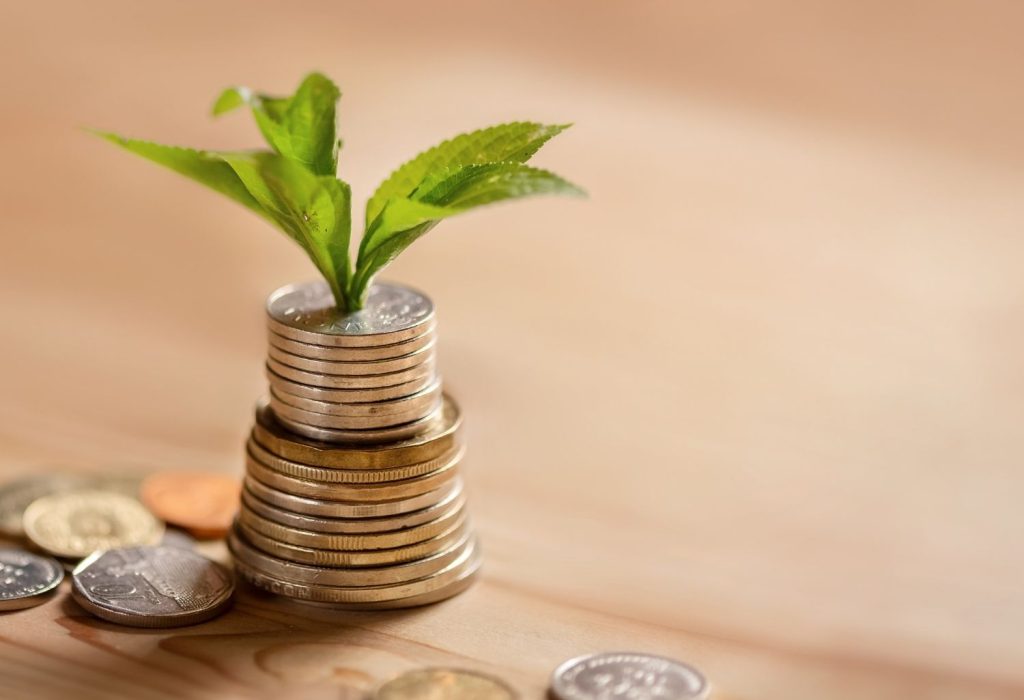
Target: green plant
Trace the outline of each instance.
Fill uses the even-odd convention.
[[[102,132],[96,133],[117,145],[197,181],[241,203],[280,228],[303,248],[329,283],[340,312],[362,309],[374,276],[407,247],[443,219],[482,205],[538,194],[583,194],[582,190],[554,174],[525,164],[539,148],[569,125],[547,125],[531,122],[507,123],[456,136],[424,152],[399,167],[377,189],[366,205],[365,227],[354,268],[350,259],[351,199],[350,186],[336,177],[340,141],[336,133],[336,105],[341,93],[329,78],[315,72],[306,77],[291,97],[272,97],[237,86],[223,91],[212,108],[216,116],[247,105],[271,150],[235,152],[216,152],[173,147]]]

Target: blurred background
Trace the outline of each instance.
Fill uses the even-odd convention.
[[[448,220],[406,253],[386,275],[430,292],[440,312],[442,372],[467,413],[474,512],[489,553],[486,586],[508,587],[657,627],[661,636],[697,640],[691,655],[734,698],[1004,698],[1024,697],[1024,517],[1021,512],[1024,399],[1024,129],[1024,6],[1017,2],[539,2],[96,2],[5,3],[0,33],[3,48],[0,195],[0,476],[11,477],[62,464],[88,471],[180,466],[237,473],[254,401],[264,390],[263,300],[277,286],[316,275],[299,248],[244,209],[84,133],[89,126],[174,144],[224,149],[258,146],[260,138],[246,113],[208,118],[213,98],[228,84],[286,93],[312,68],[324,71],[342,86],[340,176],[352,184],[358,207],[393,168],[422,149],[463,130],[515,119],[576,123],[535,160],[589,189],[590,201],[537,200]]]

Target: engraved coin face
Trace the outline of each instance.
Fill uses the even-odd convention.
[[[26,509],[23,522],[26,534],[34,544],[52,554],[66,558],[83,557],[97,550],[158,542],[163,534],[163,526],[137,499],[117,493],[102,491],[73,491],[49,495],[35,501]]]
[[[230,603],[234,588],[232,577],[224,567],[191,550],[169,546],[144,546],[97,552],[83,561],[73,572],[73,596],[80,605],[100,618],[126,625],[142,627],[169,627],[193,624],[207,620],[223,612]]]
[[[709,687],[703,675],[694,668],[672,659],[640,653],[616,653],[598,654],[571,659],[557,668],[552,679],[552,691],[557,700],[615,700],[620,698],[631,700],[702,700],[708,697]]]
[[[74,490],[91,489],[116,491],[128,495],[134,495],[138,486],[138,479],[131,477],[94,477],[78,475],[48,474],[22,478],[0,486],[0,532],[13,537],[22,537],[26,534],[23,529],[23,518],[25,510],[34,501],[46,495]]]
[[[0,550],[0,612],[30,607],[46,601],[64,578],[63,566],[53,559],[32,554],[23,550],[11,548]]]
[[[521,696],[502,680],[495,677],[472,671],[441,668],[429,668],[407,672],[381,686],[373,696],[374,700],[514,700]]]
[[[371,288],[364,308],[357,312],[342,314],[338,312],[328,284],[323,280],[283,286],[268,299],[267,310],[273,330],[292,339],[326,345],[333,344],[332,336],[337,338],[338,344],[344,345],[346,335],[353,345],[363,345],[358,336],[369,336],[364,340],[373,345],[399,342],[418,335],[421,330],[426,331],[434,311],[432,302],[424,295],[410,288],[394,284],[378,283]]]

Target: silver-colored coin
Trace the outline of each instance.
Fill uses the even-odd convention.
[[[440,407],[440,393],[436,392],[419,405],[414,404],[397,413],[366,415],[336,415],[307,410],[287,403],[271,390],[269,395],[271,408],[277,416],[310,426],[340,430],[349,430],[386,429],[416,421],[436,412]]]
[[[481,554],[474,545],[465,549],[458,558],[440,570],[426,577],[396,584],[351,587],[296,583],[277,580],[241,561],[236,561],[236,568],[241,576],[258,586],[279,594],[295,598],[340,604],[391,603],[445,589],[450,585],[469,577],[479,569],[481,564]]]
[[[305,565],[273,557],[264,553],[246,541],[239,531],[234,529],[229,532],[228,545],[235,558],[251,568],[271,578],[290,583],[349,587],[397,584],[432,575],[443,569],[461,557],[467,549],[476,545],[473,536],[470,532],[449,548],[422,559],[410,562],[380,567],[369,567],[336,569]]]
[[[390,359],[410,354],[434,343],[436,336],[436,324],[431,323],[424,329],[422,334],[408,340],[394,344],[371,347],[334,347],[301,342],[279,335],[271,330],[267,332],[269,344],[293,355],[319,360],[343,362],[358,362]]]
[[[557,668],[552,676],[551,689],[557,700],[602,700],[621,697],[636,700],[703,700],[709,696],[709,684],[701,673],[689,665],[668,658],[641,653],[613,652],[583,656],[566,661]]]
[[[248,474],[244,482],[246,488],[260,499],[273,505],[292,512],[330,518],[360,519],[364,518],[373,520],[379,518],[396,516],[429,508],[443,502],[450,497],[452,492],[462,492],[462,483],[458,478],[434,490],[413,497],[390,501],[378,502],[359,502],[326,500],[294,495],[264,484]]]
[[[292,512],[269,503],[261,499],[247,488],[242,491],[242,502],[245,507],[267,520],[283,525],[314,532],[344,534],[378,533],[395,531],[413,527],[435,520],[449,511],[462,508],[466,500],[460,489],[454,490],[437,504],[409,513],[390,516],[367,518],[327,518]]]
[[[433,373],[429,373],[418,379],[396,385],[371,389],[331,389],[308,385],[286,379],[268,370],[266,374],[271,388],[278,394],[331,403],[353,404],[386,401],[410,396],[425,389],[441,379]]]
[[[6,548],[0,550],[0,612],[26,608],[38,605],[50,599],[64,577],[63,567],[59,562],[49,557],[39,556],[20,549]]]
[[[418,420],[390,427],[375,429],[362,429],[344,430],[311,425],[288,417],[275,412],[275,417],[281,425],[302,436],[316,441],[335,443],[378,443],[398,441],[425,433],[435,426],[443,416],[443,405],[439,405],[434,411]]]
[[[335,301],[328,285],[323,279],[310,282],[288,285],[275,291],[267,301],[268,325],[272,331],[287,338],[312,344],[340,347],[373,347],[398,343],[420,335],[425,331],[434,317],[433,303],[426,296],[410,288],[390,283],[378,283],[372,286],[363,310],[347,314],[340,314],[335,307]]]
[[[287,405],[307,411],[334,416],[369,417],[402,414],[434,406],[441,398],[441,382],[437,380],[420,391],[408,396],[387,400],[362,403],[342,403],[316,400],[289,394],[271,387],[271,394]]]
[[[293,368],[313,373],[344,377],[388,374],[414,368],[436,357],[435,347],[432,343],[409,354],[394,358],[368,361],[336,361],[312,359],[289,353],[272,345],[268,347],[268,357]]]
[[[347,483],[312,481],[283,474],[261,463],[253,453],[247,451],[246,456],[247,475],[275,489],[298,496],[330,501],[353,502],[390,502],[396,499],[412,498],[435,490],[457,478],[459,465],[466,450],[461,446],[449,453],[448,460],[429,473],[406,479],[378,484],[370,483]]]
[[[73,572],[73,597],[82,607],[97,616],[108,621],[136,627],[163,628],[196,624],[210,619],[225,611],[230,604],[234,588],[233,580],[227,569],[192,550],[165,546],[143,546],[97,552],[85,559]]]
[[[297,369],[268,356],[266,364],[267,371],[294,382],[329,389],[377,389],[395,386],[428,377],[432,377],[437,373],[434,358],[429,358],[417,366],[399,371],[376,375],[353,375],[347,376],[323,374]]]

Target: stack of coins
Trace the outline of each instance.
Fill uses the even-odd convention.
[[[435,326],[432,306],[427,298],[408,288],[381,284],[372,289],[367,310],[341,317],[334,311],[327,284],[288,285],[272,295],[268,303],[269,345],[267,363],[271,407],[281,422],[300,435],[329,442],[381,442],[416,434],[437,417],[441,406],[441,383],[435,371]]]
[[[435,326],[433,306],[424,295],[402,286],[379,284],[372,288],[365,310],[345,315],[337,313],[327,284],[321,282],[286,286],[268,299],[269,350],[267,368],[271,396],[257,406],[256,419],[247,446],[246,475],[240,511],[228,539],[238,573],[255,585],[291,598],[361,609],[408,607],[448,598],[469,586],[480,566],[480,555],[467,518],[458,468],[463,456],[458,406],[443,392],[434,364]]]

